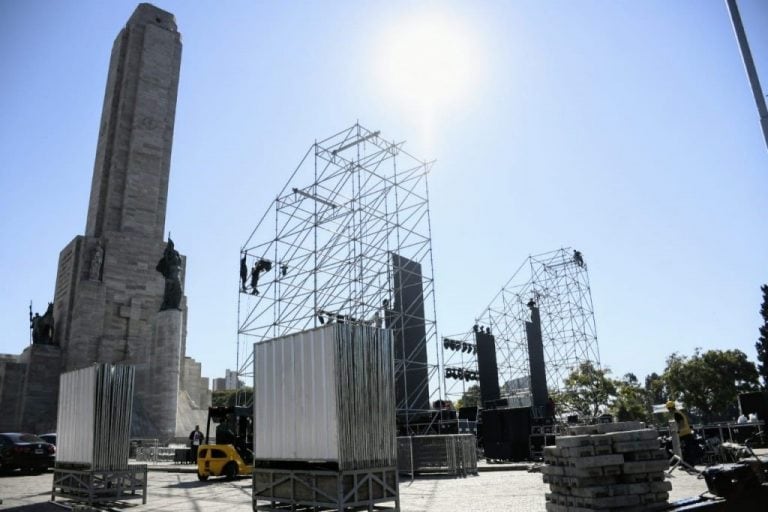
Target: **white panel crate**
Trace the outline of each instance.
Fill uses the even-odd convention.
[[[57,466],[67,465],[86,466],[90,469],[109,470],[126,468],[128,461],[129,439],[134,382],[134,368],[129,366],[96,364],[89,367],[61,374],[60,379],[57,424]]]
[[[254,452],[257,459],[279,461],[333,462],[343,469],[371,468],[395,465],[396,460],[393,352],[390,331],[369,326],[354,324],[331,324],[321,327],[254,344]]]

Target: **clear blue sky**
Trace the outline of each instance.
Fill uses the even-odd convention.
[[[203,362],[204,375],[216,377],[235,366],[239,248],[310,143],[358,121],[391,139],[406,140],[411,154],[438,161],[430,181],[438,328],[441,335],[465,331],[526,256],[569,245],[582,250],[589,265],[602,362],[617,374],[661,372],[671,351],[690,355],[695,347],[742,350],[754,360],[761,284],[768,282],[768,155],[725,5],[722,1],[294,2],[206,2],[166,0],[156,4],[175,14],[184,42],[166,228],[188,260],[186,291],[189,303],[188,354]],[[0,353],[20,353],[28,342],[27,313],[29,299],[41,313],[53,296],[59,251],[84,229],[99,121],[112,41],[133,10],[135,2],[0,0]],[[415,71],[391,70],[393,48],[436,30],[451,53],[444,76],[423,77],[418,61],[409,61]],[[764,83],[768,87],[768,4],[759,0],[739,2]]]

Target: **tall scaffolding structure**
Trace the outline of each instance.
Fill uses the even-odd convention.
[[[561,390],[564,380],[575,367],[587,361],[599,366],[600,358],[587,264],[581,254],[571,248],[562,248],[557,250],[528,257],[475,320],[476,325],[490,328],[496,339],[496,353],[502,395],[511,396],[512,404],[526,405],[526,396],[530,387],[529,361],[525,322],[530,320],[529,301],[534,300],[540,311],[547,381],[550,390]],[[472,348],[474,334],[470,331],[443,339],[443,363],[446,368],[461,368],[471,372],[477,370],[476,356]],[[444,384],[448,398],[459,398],[474,382],[469,378],[447,378]],[[450,348],[458,342],[468,345],[467,350]]]
[[[430,217],[427,177],[434,163],[418,159],[403,150],[404,142],[388,142],[377,132],[355,125],[311,145],[286,183],[248,237],[241,249],[241,278],[245,266],[249,277],[240,286],[238,309],[237,364],[240,377],[252,383],[253,343],[313,328],[329,322],[362,322],[394,329],[396,346],[395,377],[401,381],[409,379],[408,388],[420,390],[427,405],[441,396],[438,361]],[[398,265],[404,260],[408,269],[416,269],[423,291],[423,308],[403,307],[403,286],[415,287]],[[397,337],[397,325],[425,325],[415,348]],[[397,404],[398,416],[407,418],[424,410],[424,406],[415,407],[405,396]],[[243,405],[248,399],[241,393],[237,401]],[[252,281],[256,269],[257,282]]]

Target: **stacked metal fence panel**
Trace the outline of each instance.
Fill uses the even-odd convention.
[[[398,444],[398,470],[403,473],[437,472],[463,476],[477,473],[477,460],[476,437],[472,434],[451,434],[447,435],[407,436],[397,438]]]
[[[57,420],[57,463],[90,465],[93,459],[94,411],[94,398],[96,383],[96,367],[91,367],[80,370],[61,374],[59,392]]]
[[[360,324],[332,324],[259,343],[254,346],[254,452],[257,459],[275,461],[333,462],[342,470],[395,466],[396,461],[394,377],[391,333],[386,330]]]
[[[116,470],[128,468],[129,436],[134,384],[134,368],[129,366],[98,364],[90,367],[62,374],[60,378],[59,402],[57,428],[58,437],[57,454],[57,466],[75,466],[98,470]]]

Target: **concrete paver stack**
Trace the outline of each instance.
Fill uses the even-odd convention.
[[[544,460],[546,464],[542,470],[544,482],[549,484],[551,492],[546,495],[546,510],[552,512],[583,512],[597,510],[612,510],[625,512],[662,510],[667,505],[671,483],[665,480],[664,472],[668,467],[668,460],[665,452],[660,446],[656,429],[648,428],[641,422],[624,422],[586,426],[570,427],[570,435],[557,437],[556,445],[544,448]]]

